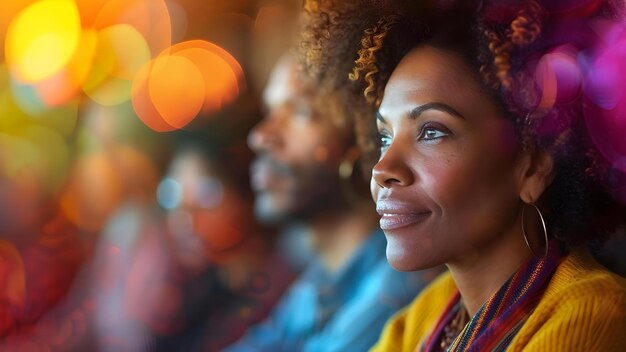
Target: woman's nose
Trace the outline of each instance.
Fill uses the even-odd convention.
[[[412,170],[406,162],[406,156],[402,149],[398,146],[393,144],[384,152],[383,152],[379,160],[373,169],[372,177],[377,185],[382,188],[387,188],[408,186],[414,182],[414,175]]]

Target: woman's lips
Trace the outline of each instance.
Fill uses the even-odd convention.
[[[412,225],[421,222],[431,215],[429,211],[425,213],[419,213],[397,214],[382,214],[380,221],[380,225],[381,229],[386,230],[398,229]]]
[[[377,206],[377,212],[381,215],[380,224],[381,229],[386,230],[392,230],[410,226],[423,221],[431,215],[430,211],[423,210],[417,211],[403,204],[392,203],[388,202],[379,202]]]

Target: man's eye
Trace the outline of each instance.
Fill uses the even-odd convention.
[[[309,118],[312,116],[313,112],[309,104],[307,104],[302,102],[298,102],[294,104],[293,103],[292,110],[293,114],[298,117],[301,118]]]

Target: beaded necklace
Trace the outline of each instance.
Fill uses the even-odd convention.
[[[440,345],[440,351],[447,351],[454,341],[461,333],[466,326],[469,321],[469,316],[466,310],[462,304],[459,303],[457,312],[454,318],[444,328],[442,337]]]

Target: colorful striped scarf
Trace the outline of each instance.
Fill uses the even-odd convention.
[[[559,263],[561,256],[557,243],[553,241],[550,244],[547,256],[543,258],[530,257],[518,270],[475,314],[447,351],[504,351],[508,346],[536,306],[551,277]],[[427,340],[421,347],[421,351],[430,352],[439,351],[444,329],[454,318],[460,309],[465,309],[460,301],[460,294],[457,290],[438,321],[433,331]]]

